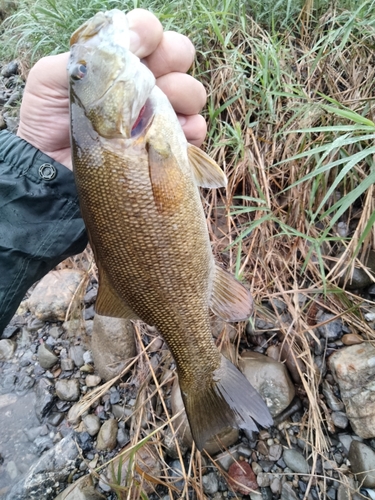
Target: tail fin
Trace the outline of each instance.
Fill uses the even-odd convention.
[[[200,390],[189,393],[181,392],[194,441],[198,449],[202,450],[207,440],[215,435],[222,429],[229,426],[245,429],[250,432],[258,431],[255,421],[263,427],[269,427],[274,423],[265,403],[259,394],[240,371],[228,360],[222,356],[221,365],[215,372],[211,383]]]

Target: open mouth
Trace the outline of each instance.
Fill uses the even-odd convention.
[[[141,109],[139,114],[133,125],[131,132],[131,136],[132,138],[136,137],[142,133],[146,128],[150,124],[153,113],[151,102],[150,103],[149,98]]]

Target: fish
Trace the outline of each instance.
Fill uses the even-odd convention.
[[[142,321],[157,328],[166,342],[175,360],[182,397],[194,441],[198,449],[202,450],[207,440],[228,426],[245,429],[251,433],[258,430],[257,423],[264,427],[272,426],[272,418],[265,402],[240,371],[220,353],[213,340],[210,323],[210,311],[226,321],[246,321],[252,312],[252,298],[246,287],[215,263],[199,188],[216,188],[226,186],[227,180],[223,171],[203,150],[187,142],[177,117],[167,97],[156,85],[154,76],[144,63],[129,50],[129,26],[124,12],[116,9],[95,14],[71,35],[69,67],[70,111],[72,162],[81,210],[99,272],[99,286],[96,304],[96,314]]]

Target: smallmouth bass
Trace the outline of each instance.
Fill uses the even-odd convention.
[[[252,431],[258,430],[254,420],[266,427],[272,425],[272,418],[265,403],[239,370],[220,354],[212,339],[208,309],[227,321],[247,320],[252,310],[251,296],[244,286],[215,264],[198,186],[214,188],[226,185],[226,177],[217,164],[198,148],[188,144],[174,111],[165,95],[155,84],[154,76],[129,49],[129,31],[125,14],[117,9],[104,13],[100,12],[80,27],[71,37],[71,53],[69,62],[71,133],[73,167],[83,216],[99,272],[99,288],[95,311],[102,315],[142,320],[158,329],[169,346],[176,363],[182,396],[195,443],[201,451],[206,441],[226,426],[235,426]]]

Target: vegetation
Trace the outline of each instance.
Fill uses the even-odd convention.
[[[167,29],[175,29],[189,35],[197,47],[197,61],[191,72],[203,81],[208,91],[207,117],[209,128],[206,149],[224,169],[229,179],[228,191],[212,191],[205,193],[205,205],[216,258],[250,283],[257,306],[256,316],[273,317],[280,340],[289,345],[300,369],[302,393],[309,399],[310,407],[301,427],[301,437],[310,444],[315,463],[317,454],[326,454],[329,441],[325,428],[327,416],[318,402],[321,373],[316,369],[311,351],[316,341],[317,309],[323,307],[345,320],[356,331],[369,339],[374,339],[374,333],[361,318],[368,300],[349,290],[353,271],[361,270],[371,278],[367,263],[375,244],[374,147],[375,0],[315,0],[244,1],[234,0],[176,0],[169,2],[158,0],[131,1],[111,0],[20,0],[16,11],[3,25],[1,60],[16,54],[30,62],[44,55],[67,50],[70,33],[95,12],[104,8],[148,8],[157,14]],[[188,470],[192,471],[189,481],[198,487],[200,458],[192,453]],[[264,304],[275,297],[284,301],[289,314],[287,318]],[[162,400],[163,392],[154,376],[154,383]]]

